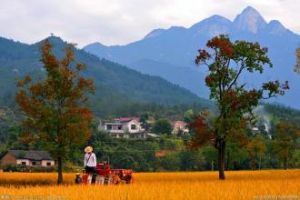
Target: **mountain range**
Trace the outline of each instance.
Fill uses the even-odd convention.
[[[186,89],[171,83],[159,77],[141,74],[141,73],[105,59],[101,59],[82,50],[74,48],[76,62],[87,64],[87,68],[82,74],[94,80],[96,88],[95,95],[91,97],[91,104],[98,116],[112,114],[120,114],[122,110],[132,108],[129,106],[149,105],[154,104],[167,106],[200,104],[205,107],[209,107],[212,103],[207,100],[200,98]],[[0,105],[9,106],[14,107],[15,102],[14,97],[16,90],[16,79],[22,78],[29,73],[35,80],[42,79],[45,74],[40,58],[40,48],[41,44],[44,40],[31,45],[18,42],[0,37]],[[59,58],[63,57],[66,44],[60,37],[52,36],[47,38],[52,45],[54,54]]]
[[[300,36],[286,28],[277,20],[266,21],[257,10],[252,7],[247,7],[232,21],[224,17],[217,15],[212,16],[197,23],[188,28],[177,26],[173,26],[167,29],[155,29],[148,34],[141,40],[125,45],[106,46],[98,42],[90,44],[84,47],[84,50],[99,57],[111,60],[120,63],[145,74],[159,76],[171,82],[187,89],[201,97],[208,98],[209,92],[204,82],[205,75],[208,71],[203,67],[196,67],[194,62],[198,49],[203,48],[208,40],[217,35],[222,34],[227,34],[233,40],[245,40],[254,42],[258,42],[269,50],[268,54],[274,66],[272,69],[266,69],[262,76],[261,74],[244,75],[241,80],[251,86],[258,87],[263,81],[272,80],[289,81],[290,89],[285,95],[272,100],[294,108],[300,108],[300,101],[298,101],[300,86],[300,76],[294,73],[293,69],[295,64],[295,50],[300,46]]]

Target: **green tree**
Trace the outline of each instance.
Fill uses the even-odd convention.
[[[293,154],[294,167],[299,168],[300,168],[300,149],[299,149],[295,150],[295,152]]]
[[[86,142],[90,135],[90,130],[92,114],[88,107],[84,106],[87,99],[87,94],[94,91],[93,81],[82,77],[79,73],[86,67],[82,64],[77,64],[73,65],[74,59],[73,47],[69,44],[65,50],[65,55],[60,61],[54,56],[51,44],[46,39],[41,48],[41,62],[43,63],[46,74],[45,79],[32,83],[29,75],[17,83],[20,88],[16,95],[16,100],[19,106],[25,115],[22,125],[22,137],[24,142],[28,143],[38,141],[43,144],[43,147],[50,152],[57,161],[58,173],[57,184],[63,183],[63,176],[62,172],[63,166],[63,162],[71,150]]]
[[[196,115],[193,110],[194,109],[191,109],[187,110],[184,114],[184,121],[187,123],[191,123],[193,121],[196,116]]]
[[[256,169],[257,164],[258,165],[258,169],[262,169],[261,168],[262,159],[265,154],[267,149],[266,144],[263,137],[259,135],[255,136],[257,137],[252,138],[248,144],[247,143],[247,148],[251,161],[251,163],[252,169]]]
[[[202,149],[201,147],[201,150],[206,162],[206,169],[213,171],[215,170],[215,166],[217,162],[217,152],[215,148],[210,145],[205,145],[205,147],[204,145]]]
[[[180,155],[177,153],[171,153],[167,155],[166,156],[161,158],[159,160],[158,159],[159,165],[162,169],[159,170],[177,171],[180,170],[181,161],[180,159]]]
[[[226,148],[226,169],[229,170],[244,169],[248,167],[246,164],[246,160],[248,159],[248,155],[246,149],[245,151],[244,145],[243,143],[235,141],[236,142],[228,140]],[[243,145],[241,145],[242,143]]]
[[[161,134],[166,134],[170,135],[172,130],[172,127],[170,123],[167,119],[160,119],[156,121],[153,126],[152,130],[154,133]]]
[[[239,130],[244,129],[248,122],[253,119],[252,109],[256,107],[261,99],[265,99],[273,97],[279,94],[284,95],[284,89],[288,89],[287,81],[283,86],[277,81],[264,82],[259,89],[247,87],[245,83],[240,81],[241,75],[247,71],[251,73],[256,72],[262,73],[266,65],[272,67],[271,60],[267,57],[267,48],[261,48],[259,44],[243,41],[239,41],[231,42],[227,36],[221,35],[215,37],[208,41],[206,45],[210,50],[200,49],[195,61],[198,65],[203,64],[208,66],[209,72],[205,79],[206,84],[210,90],[210,98],[216,102],[218,109],[218,115],[214,123],[210,126],[205,124],[203,117],[199,117],[196,121],[203,121],[203,123],[195,123],[194,129],[197,135],[195,139],[202,138],[199,143],[194,139],[194,146],[201,145],[209,141],[214,144],[218,151],[218,159],[219,179],[225,179],[225,151],[228,138],[236,138],[235,134],[239,134]],[[207,130],[197,127],[197,125],[203,126]]]
[[[296,127],[288,122],[280,121],[276,126],[275,130],[275,134],[274,141],[275,150],[279,158],[279,159],[283,164],[284,169],[288,169],[289,160],[291,159],[292,155],[296,148],[296,144],[298,136],[298,132]]]
[[[142,115],[141,113],[140,119],[141,125],[147,132],[149,130],[150,126],[150,124],[148,122],[149,117],[149,113],[143,113]]]
[[[194,151],[184,150],[179,153],[181,163],[180,170],[189,171],[203,170],[205,165],[205,160],[203,155],[201,151],[200,150]]]

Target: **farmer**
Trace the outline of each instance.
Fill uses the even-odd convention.
[[[97,162],[95,153],[93,153],[93,148],[90,146],[88,146],[84,149],[85,153],[84,160],[84,165],[86,172],[88,175],[88,184],[91,184],[92,182],[93,174],[95,174],[96,170],[96,166]]]

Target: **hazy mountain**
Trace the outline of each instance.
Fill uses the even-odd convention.
[[[210,103],[206,100],[201,99],[194,94],[185,89],[173,84],[161,78],[148,75],[144,75],[139,72],[113,62],[104,59],[100,59],[82,50],[75,49],[75,55],[76,61],[87,64],[87,69],[83,75],[93,79],[97,88],[95,96],[92,99],[92,106],[97,109],[97,112],[101,113],[101,110],[111,110],[128,106],[129,103],[150,103],[162,105],[172,105],[202,103],[205,107]],[[1,105],[14,104],[14,97],[16,90],[15,82],[17,78],[23,77],[25,74],[29,74],[37,79],[42,78],[45,73],[40,62],[40,49],[41,42],[32,45],[24,44],[3,38],[0,38],[0,89],[1,87],[0,95],[1,97],[0,101]],[[49,40],[54,47],[54,53],[59,57],[63,57],[63,50],[66,44],[63,40],[58,37],[48,37]]]
[[[152,60],[150,59],[143,59],[138,61],[131,64],[130,65],[132,68],[145,74],[153,75],[156,76],[160,76],[167,80],[171,82],[179,85],[192,91],[204,92],[208,95],[208,89],[204,91],[200,91],[200,88],[201,82],[199,74],[199,70],[185,67],[177,66]],[[199,83],[197,84],[192,85],[191,82],[195,83]]]
[[[254,33],[254,34],[259,32],[263,30],[267,26],[267,22],[264,19],[256,10],[251,7],[247,7],[243,12],[236,17],[233,23],[234,29],[237,31]]]
[[[263,81],[271,79],[289,80],[291,88],[286,96],[275,99],[275,101],[283,103],[290,106],[300,108],[300,102],[298,99],[300,88],[300,77],[293,72],[293,67],[295,63],[295,49],[300,45],[300,36],[292,32],[283,26],[279,21],[273,20],[268,22],[262,17],[258,11],[251,7],[247,7],[232,21],[221,16],[215,15],[199,22],[188,28],[175,26],[168,29],[157,29],[152,31],[141,40],[122,46],[106,46],[95,43],[86,46],[84,50],[94,54],[101,58],[106,58],[121,63],[145,73],[158,75],[195,93],[203,97],[208,97],[207,89],[204,83],[204,77],[207,69],[200,70],[195,66],[194,61],[198,49],[204,47],[207,40],[216,35],[221,34],[228,34],[234,40],[240,40],[257,41],[263,46],[269,48],[269,55],[274,65],[274,68],[266,70],[263,76],[256,74],[243,77],[243,81],[252,86],[257,86]],[[185,68],[184,75],[178,75],[182,73],[182,68]]]

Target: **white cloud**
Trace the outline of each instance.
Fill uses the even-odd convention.
[[[32,43],[44,38],[52,33],[58,35],[71,42],[75,42],[82,46],[88,43],[98,41],[108,44],[123,44],[140,39],[154,28],[167,28],[174,25],[188,27],[197,22],[214,14],[222,15],[232,20],[239,13],[248,5],[252,6],[258,10],[267,20],[275,19],[279,20],[288,28],[296,32],[300,33],[300,28],[296,19],[300,19],[300,13],[298,9],[300,3],[295,0],[269,0],[265,1],[257,0],[153,0],[25,0],[0,0],[0,25],[1,23],[0,35],[4,37],[10,38],[28,43]]]

